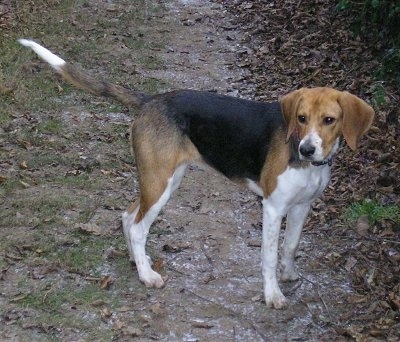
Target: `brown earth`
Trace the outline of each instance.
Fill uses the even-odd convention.
[[[398,203],[399,185],[398,163],[399,137],[397,95],[392,85],[375,81],[371,70],[379,66],[378,51],[350,34],[345,19],[333,13],[334,1],[220,1],[174,0],[162,2],[142,1],[74,1],[74,7],[48,0],[17,6],[15,1],[4,1],[0,6],[1,49],[6,57],[1,61],[0,95],[6,109],[12,112],[9,119],[3,120],[0,132],[0,179],[1,185],[0,242],[0,339],[5,341],[50,340],[75,341],[81,340],[244,341],[398,340],[400,327],[399,242],[398,221],[385,220],[372,224],[359,219],[356,224],[345,217],[346,209],[359,199],[370,198],[385,204]],[[316,202],[304,231],[297,259],[301,276],[299,281],[281,285],[291,305],[283,311],[267,309],[262,300],[262,285],[260,268],[261,210],[259,198],[211,170],[195,167],[189,168],[182,184],[154,225],[148,241],[148,247],[158,269],[169,277],[166,287],[158,290],[145,288],[138,280],[136,270],[128,261],[119,218],[137,190],[134,159],[130,157],[126,132],[133,113],[104,99],[95,98],[67,86],[29,52],[16,47],[15,39],[22,36],[36,38],[69,61],[79,63],[94,74],[137,89],[152,92],[181,88],[210,90],[241,97],[270,101],[300,86],[330,86],[348,90],[370,101],[377,110],[377,121],[355,155],[345,146],[335,162],[332,181],[324,196]],[[385,104],[377,101],[377,92],[383,88]],[[31,97],[43,97],[43,102],[32,102]]]

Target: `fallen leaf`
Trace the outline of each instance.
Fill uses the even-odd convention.
[[[114,281],[111,276],[107,276],[103,277],[100,281],[100,288],[103,289],[108,289]]]
[[[214,327],[215,326],[211,324],[206,322],[199,322],[195,321],[197,322],[192,322],[192,327],[206,329],[210,329]]]
[[[152,312],[157,315],[161,315],[165,313],[165,309],[162,307],[160,302],[155,303],[157,304],[152,305],[150,309],[151,311]]]
[[[82,174],[82,171],[77,169],[72,170],[68,171],[66,173],[67,176],[76,176]]]
[[[109,175],[113,173],[113,171],[105,170],[101,169],[100,172],[104,175]]]
[[[164,268],[164,262],[162,258],[159,258],[155,260],[152,266],[152,269],[158,273],[162,272]]]
[[[92,302],[91,305],[95,307],[97,307],[102,306],[107,304],[105,301],[101,300],[96,300]]]
[[[100,311],[101,318],[104,320],[108,319],[112,316],[112,312],[108,308],[104,307],[106,308],[102,308]]]
[[[25,182],[20,180],[21,181],[19,181],[21,185],[25,188],[30,188],[30,184],[29,184]]]
[[[326,253],[325,258],[330,261],[334,261],[340,259],[341,257],[341,255],[339,253],[335,252],[331,252],[327,254]]]
[[[27,169],[28,168],[27,163],[28,162],[24,161],[20,163],[19,166],[20,169]]]
[[[252,296],[251,301],[256,302],[261,302],[263,298],[262,295],[257,295],[253,297]]]
[[[252,239],[254,240],[249,240],[247,243],[248,246],[251,247],[261,247],[261,243],[260,239]]]
[[[142,336],[142,331],[140,329],[136,328],[135,328],[128,326],[122,331],[127,335],[128,335],[132,337],[138,337]]]
[[[393,292],[392,292],[389,294],[389,298],[392,305],[398,310],[400,310],[400,296],[396,294]]]
[[[368,218],[366,215],[361,215],[356,222],[355,231],[361,236],[366,236],[368,233],[369,227],[370,229]]]
[[[1,268],[0,275],[0,280],[3,280],[1,281],[5,280],[5,277],[8,270],[10,266],[7,267],[2,269]]]
[[[177,244],[173,245],[169,244],[165,244],[162,249],[164,251],[170,253],[177,253],[181,252],[186,249],[191,248],[191,243],[187,242],[178,242]]]
[[[207,284],[212,281],[216,279],[214,275],[210,273],[208,274],[203,278],[203,282],[206,284]]]
[[[37,268],[33,269],[33,270],[29,272],[29,274],[33,280],[34,279],[39,280],[45,278],[46,275],[43,273],[42,273],[40,268]]]
[[[207,214],[212,212],[215,211],[215,205],[214,207],[213,203],[209,203],[209,202],[205,200],[201,205],[198,212],[201,214]]]
[[[357,264],[357,259],[355,257],[351,256],[347,259],[345,266],[344,266],[347,271],[352,271],[350,270],[354,268],[353,267]]]
[[[22,294],[18,295],[13,297],[14,298],[9,299],[10,302],[16,302],[20,301],[24,299],[29,295],[27,294]]]
[[[54,326],[48,324],[42,323],[30,322],[26,322],[28,323],[23,323],[22,326],[23,329],[37,329],[42,332],[47,333],[52,330],[54,330]]]
[[[126,312],[133,311],[133,308],[128,306],[122,306],[122,307],[117,309],[118,312]]]
[[[0,84],[0,95],[7,95],[14,91],[15,88],[14,87],[10,87],[6,86]],[[4,13],[4,12],[0,14],[2,15],[6,14]]]
[[[120,330],[122,329],[124,325],[120,320],[116,320],[116,322],[115,320],[112,326],[113,330]]]
[[[27,150],[31,150],[32,148],[32,146],[30,142],[25,140],[17,140],[17,143],[21,146]]]
[[[95,235],[105,235],[105,233],[106,233],[104,229],[96,224],[88,223],[79,223],[75,225],[75,228],[85,232],[91,233]]]
[[[122,257],[126,257],[127,256],[127,252],[125,251],[118,250],[113,247],[111,247],[107,249],[105,253],[105,257],[108,259],[113,259]]]
[[[359,295],[351,295],[347,297],[347,302],[350,304],[364,303],[369,301],[368,297],[367,296]]]

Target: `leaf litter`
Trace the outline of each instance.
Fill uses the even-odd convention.
[[[114,4],[86,3],[100,16],[114,20],[115,27],[104,28],[95,23],[70,19],[73,25],[81,26],[87,35],[108,32],[116,41],[109,41],[113,55],[103,55],[95,64],[88,52],[86,65],[109,68],[112,59],[119,59],[124,72],[130,72],[133,79],[154,77],[165,81],[165,88],[190,87],[215,90],[238,96],[270,101],[300,86],[330,86],[353,92],[371,102],[377,111],[377,118],[371,131],[354,155],[346,146],[336,158],[331,183],[321,200],[317,201],[307,222],[298,260],[303,273],[300,282],[283,288],[291,298],[291,307],[285,312],[267,312],[262,301],[259,273],[260,209],[257,198],[234,187],[230,189],[224,179],[210,180],[210,174],[196,168],[190,169],[176,201],[165,209],[166,220],[157,221],[157,231],[148,239],[157,256],[153,267],[169,277],[166,288],[154,291],[135,283],[136,270],[117,272],[116,264],[128,257],[120,243],[104,250],[104,273],[73,272],[62,264],[52,263],[37,265],[37,258],[50,257],[42,247],[22,248],[18,235],[34,244],[24,226],[13,229],[14,244],[9,244],[2,255],[2,287],[0,303],[8,306],[1,314],[0,324],[5,327],[4,337],[24,336],[23,331],[34,332],[36,337],[57,336],[67,340],[86,335],[78,328],[64,330],[62,324],[36,322],[17,304],[26,302],[42,282],[65,283],[74,278],[79,286],[92,281],[107,294],[107,299],[90,300],[103,332],[111,328],[114,337],[122,340],[143,339],[215,340],[219,339],[256,340],[279,339],[321,340],[344,339],[362,341],[378,339],[395,341],[399,334],[400,260],[398,221],[386,220],[372,224],[362,216],[356,222],[346,220],[343,213],[353,203],[369,197],[383,204],[399,203],[399,144],[398,105],[399,96],[392,84],[376,82],[371,72],[380,65],[376,49],[350,32],[348,19],[334,11],[335,1],[234,1],[191,5],[176,0],[166,7],[176,15],[177,30],[165,47],[152,48],[152,54],[159,54],[175,75],[172,80],[165,70],[146,69],[124,55],[129,45],[114,46],[124,25],[114,15],[129,5],[123,1]],[[46,146],[17,134],[23,122],[34,130],[43,118],[34,113],[13,113],[15,120],[2,129],[1,147],[11,158],[0,162],[0,183],[4,184],[17,175],[21,191],[38,187],[38,176],[45,178],[57,171],[71,177],[93,174],[105,177],[102,189],[93,189],[97,196],[104,198],[105,191],[122,201],[103,204],[106,214],[96,207],[82,222],[66,225],[73,237],[77,229],[85,234],[71,243],[59,245],[63,249],[72,248],[92,235],[96,238],[111,240],[122,233],[106,223],[118,221],[121,210],[132,197],[130,190],[136,172],[124,154],[118,156],[123,162],[113,168],[102,165],[94,152],[100,143],[114,145],[126,134],[104,131],[110,120],[94,111],[85,112],[85,107],[92,99],[79,93],[81,103],[70,103],[61,118],[77,130],[83,127],[88,144],[76,141],[70,131],[63,137],[69,146],[64,152],[84,155],[72,164],[51,164],[36,170],[26,156]],[[17,23],[10,0],[0,5],[0,28],[11,29]],[[16,270],[36,282],[30,291],[12,291],[9,287],[21,280]],[[67,42],[52,45],[61,52],[80,41],[70,32]],[[205,77],[207,68],[220,67],[228,75],[213,79]],[[382,85],[385,91],[385,105],[375,104],[376,89]],[[16,91],[11,82],[0,88],[0,94],[8,96]],[[25,65],[25,72],[38,72],[43,67],[38,63]],[[162,21],[163,14],[152,18],[171,32],[173,25]],[[190,29],[196,33],[186,42],[180,35]],[[123,108],[117,119],[126,126],[126,114]],[[109,305],[115,300],[123,301],[119,308],[132,308],[120,310]],[[16,211],[17,219],[22,222],[29,213]],[[226,59],[222,68],[213,56]],[[77,188],[70,191],[87,196],[87,192]],[[55,90],[63,95],[65,86],[57,85]],[[53,225],[57,234],[65,234],[65,230]],[[205,36],[206,46],[195,39]],[[112,151],[101,151],[103,157],[112,155]],[[201,235],[201,229],[206,229],[210,232]],[[239,255],[242,248],[248,256]],[[208,184],[207,191],[199,183]],[[83,309],[75,304],[75,312]],[[43,222],[52,225],[47,217]],[[106,102],[97,102],[101,108]]]
[[[348,295],[347,303],[352,304],[333,328],[339,335],[361,341],[379,338],[395,340],[400,334],[399,311],[397,303],[400,285],[399,247],[400,227],[399,217],[372,223],[362,214],[355,222],[344,219],[344,213],[349,205],[366,198],[382,204],[400,205],[400,186],[399,121],[399,94],[394,83],[376,81],[373,73],[380,65],[379,53],[384,52],[371,42],[365,41],[351,32],[351,19],[335,10],[336,1],[239,1],[221,1],[234,16],[232,24],[248,32],[245,42],[247,48],[242,54],[250,71],[248,78],[255,86],[256,98],[269,100],[299,87],[328,86],[352,92],[369,101],[375,108],[377,116],[370,133],[364,138],[358,151],[354,154],[345,146],[336,159],[330,186],[315,207],[306,227],[307,232],[318,235],[317,239],[326,239],[334,252],[325,256],[332,266],[346,269],[351,288],[357,293]],[[377,97],[378,90],[383,88],[385,92],[384,104],[379,104]],[[322,223],[327,224],[326,231],[318,232]]]

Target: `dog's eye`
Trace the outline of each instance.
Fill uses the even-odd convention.
[[[305,116],[304,115],[300,115],[296,118],[298,118],[298,122],[301,123],[306,123],[307,120]]]
[[[331,117],[326,117],[323,119],[323,123],[326,125],[330,125],[333,124],[336,120],[335,118]]]

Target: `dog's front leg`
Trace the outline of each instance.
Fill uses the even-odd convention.
[[[264,198],[262,202],[263,206],[263,221],[262,244],[262,268],[264,291],[265,301],[268,307],[273,307],[278,309],[284,308],[287,304],[285,296],[282,293],[279,287],[277,279],[278,251],[279,235],[281,223],[284,213],[279,210],[276,205],[273,205],[272,200]]]
[[[290,280],[297,280],[299,276],[295,268],[295,256],[299,243],[301,233],[307,216],[310,209],[310,204],[300,204],[294,206],[288,211],[286,227],[285,232],[285,236],[283,244],[281,262],[282,269],[281,270],[281,280],[285,281]]]

